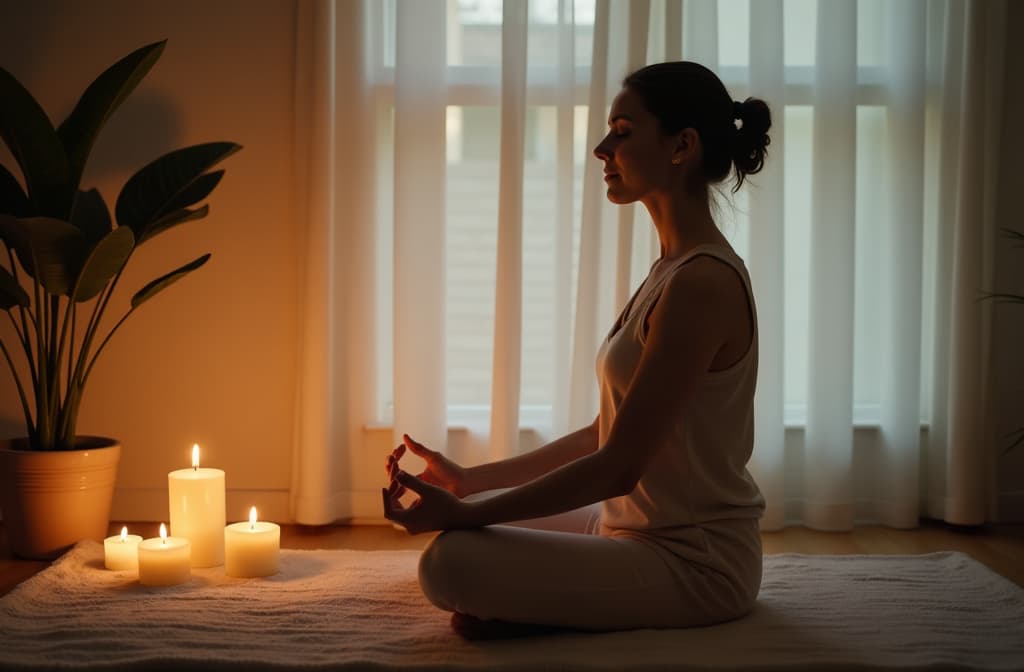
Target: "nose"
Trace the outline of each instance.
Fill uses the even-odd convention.
[[[607,137],[606,137],[593,149],[593,153],[596,158],[603,161],[608,161],[611,157],[611,151],[606,147]]]

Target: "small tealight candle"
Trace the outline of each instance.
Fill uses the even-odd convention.
[[[166,586],[179,584],[188,581],[191,576],[191,563],[190,542],[186,539],[167,536],[166,526],[161,522],[160,531],[160,538],[147,539],[138,544],[138,560],[139,580],[141,584],[152,586]]]
[[[109,537],[104,540],[105,561],[105,568],[117,571],[123,570],[138,571],[138,546],[142,539],[140,535],[128,535],[127,527],[123,527],[119,535]]]
[[[247,578],[268,576],[277,573],[279,568],[280,528],[277,524],[257,520],[257,508],[251,507],[249,522],[241,522],[227,525],[224,531],[225,553],[225,572],[228,576]]]

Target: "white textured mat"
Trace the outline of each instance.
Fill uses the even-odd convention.
[[[1024,670],[1024,591],[965,555],[947,552],[913,556],[766,556],[761,595],[755,613],[739,621],[702,629],[565,635],[482,643],[465,643],[448,629],[448,615],[432,607],[421,595],[416,579],[417,551],[282,551],[282,573],[269,579],[245,580],[225,578],[222,568],[195,571],[191,583],[171,588],[146,588],[126,574],[103,570],[101,544],[86,541],[0,600],[0,669],[305,669],[753,670],[911,669]]]

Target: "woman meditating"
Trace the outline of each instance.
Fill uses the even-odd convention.
[[[599,631],[703,626],[740,617],[752,608],[760,588],[762,559],[759,524],[765,500],[745,467],[753,451],[754,397],[758,360],[757,319],[748,271],[713,221],[709,189],[733,173],[736,192],[747,177],[763,168],[771,113],[762,100],[734,101],[716,75],[696,62],[673,62],[647,66],[627,76],[609,111],[609,132],[593,152],[603,164],[608,198],[617,205],[639,201],[647,207],[660,239],[660,256],[601,344],[596,364],[600,390],[600,413],[593,423],[522,456],[466,469],[407,437],[386,460],[391,485],[382,492],[386,517],[414,534],[444,529],[423,552],[418,572],[424,594],[439,608],[453,612],[452,627],[466,638],[513,636],[562,629]],[[406,449],[426,460],[427,467],[418,477],[400,470],[399,461]],[[398,500],[408,488],[420,498],[406,507]],[[575,531],[551,529],[574,516],[578,521]],[[491,497],[466,499],[469,494],[501,489]]]

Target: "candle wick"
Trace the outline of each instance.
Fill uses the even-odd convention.
[[[250,531],[254,531],[255,529],[255,524],[254,522],[250,522]]]

